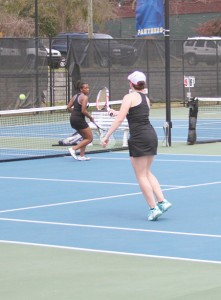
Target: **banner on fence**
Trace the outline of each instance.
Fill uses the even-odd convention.
[[[146,36],[150,35],[161,34],[163,33],[164,23],[164,1],[162,0],[136,0],[136,26],[137,36]]]

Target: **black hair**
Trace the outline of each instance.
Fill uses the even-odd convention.
[[[78,80],[76,84],[77,91],[80,92],[84,85],[88,83]]]
[[[145,82],[143,81],[139,81],[136,85],[132,83],[131,83],[134,89],[137,90],[143,90],[145,86]]]

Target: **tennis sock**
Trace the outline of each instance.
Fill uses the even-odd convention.
[[[163,203],[166,199],[161,200],[163,201],[158,201],[158,203]]]

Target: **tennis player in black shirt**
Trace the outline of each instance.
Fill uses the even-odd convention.
[[[115,110],[111,109],[111,113],[117,117],[113,122],[108,132],[102,142],[104,148],[108,143],[109,138],[114,131],[118,128],[125,118],[127,118],[129,126],[130,136],[128,141],[129,153],[132,165],[142,192],[150,209],[148,216],[148,220],[153,221],[157,219],[173,205],[165,199],[159,183],[156,177],[151,173],[151,165],[157,152],[158,143],[158,139],[155,131],[149,120],[150,101],[146,95],[141,91],[145,89],[146,77],[144,73],[136,71],[128,76],[129,85],[132,92],[124,96],[119,113]]]

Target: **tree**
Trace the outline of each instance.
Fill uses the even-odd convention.
[[[0,0],[0,30],[1,36],[8,36],[12,37],[17,36],[30,36],[34,31],[34,25],[33,18],[27,16],[23,19],[22,14],[25,15],[25,11],[23,12],[22,13],[23,6],[24,8],[26,4],[25,0],[21,1],[12,1],[15,2],[9,1]]]
[[[31,36],[34,31],[34,26],[33,19],[31,18],[21,19],[9,14],[0,12],[0,35],[1,37],[8,36],[6,37]]]
[[[204,36],[221,36],[221,18],[217,18],[219,19],[211,20],[210,20],[204,23],[196,29],[196,31],[199,35]]]
[[[39,17],[39,36],[53,36],[62,31],[87,31],[87,24],[88,4],[88,0],[37,0],[38,1]],[[29,36],[34,36],[35,8],[35,0],[4,0],[0,0],[0,8],[2,13],[5,17],[3,22],[1,18],[0,26],[1,26],[0,30],[4,31],[7,36],[9,33],[10,24],[12,25],[16,22],[23,22],[23,30],[16,30],[16,28],[12,26],[10,32],[13,36],[20,36],[25,34]],[[101,25],[105,23],[106,21],[116,17],[115,9],[116,5],[115,1],[103,0],[93,0],[93,19],[94,23]],[[14,21],[6,22],[8,16]],[[27,25],[28,30],[25,31],[25,24]],[[12,34],[13,28],[14,30],[14,34]]]

